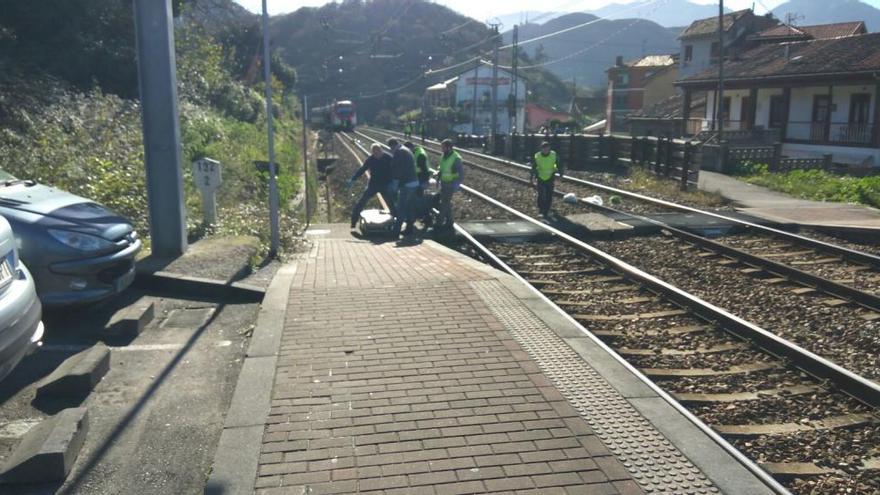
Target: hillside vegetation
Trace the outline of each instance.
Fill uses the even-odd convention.
[[[425,71],[453,65],[482,53],[487,61],[491,58],[491,31],[482,23],[465,17],[443,6],[423,0],[347,0],[337,3],[330,3],[318,8],[302,8],[290,14],[273,18],[273,38],[283,60],[295,67],[299,78],[297,90],[316,105],[343,98],[354,99],[361,115],[372,119],[383,110],[398,115],[421,106],[423,91],[427,86],[452,77],[472,67],[468,65],[419,79]],[[538,100],[547,104],[568,104],[569,92],[563,83],[548,72],[534,77],[532,90]],[[511,59],[508,50],[499,57],[502,64]],[[383,92],[400,89],[387,94]]]
[[[132,12],[131,3],[114,0],[47,0],[31,3],[2,0],[0,24],[0,167],[20,177],[31,178],[104,203],[132,220],[145,236],[148,232],[148,223]],[[228,0],[179,2],[175,30],[186,197],[190,234],[202,234],[200,200],[191,182],[189,162],[205,155],[222,161],[224,183],[218,194],[219,233],[253,235],[268,239],[267,223],[253,220],[266,218],[266,180],[253,168],[252,160],[266,160],[265,107],[258,80],[249,82],[241,79],[254,64],[253,56],[260,42],[257,19]],[[276,141],[284,205],[297,192],[298,185],[296,108],[281,97],[296,79],[289,67],[279,66],[275,79],[278,129]],[[289,212],[284,225],[286,245],[293,246],[295,226]]]

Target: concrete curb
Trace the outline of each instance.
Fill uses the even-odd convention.
[[[68,358],[47,377],[42,380],[37,386],[36,396],[41,397],[48,395],[59,396],[75,396],[86,397],[110,370],[110,359],[111,351],[106,345],[99,343]]]
[[[83,407],[66,409],[44,420],[28,432],[10,456],[3,469],[2,483],[43,483],[64,481],[71,470],[85,440],[88,430],[88,411]]]
[[[265,422],[269,412],[278,357],[292,282],[297,268],[294,263],[280,267],[265,292],[255,327],[227,414],[215,454],[213,465],[205,490],[205,494],[253,494],[261,449]]]
[[[510,275],[449,248],[427,240],[431,247],[449,255],[497,280],[528,308],[539,319],[571,347],[587,364],[593,368],[664,436],[714,483],[724,493],[771,494],[771,490],[688,419],[676,410],[641,379],[622,364],[618,355],[604,346],[598,338],[587,333],[570,320],[560,308],[546,301],[529,287]]]
[[[193,296],[208,298],[226,297],[253,302],[260,302],[267,291],[262,288],[244,283],[234,282],[228,283],[221,280],[188,276],[171,272],[157,271],[146,273],[137,273],[134,284],[138,288],[151,290],[178,293]]]

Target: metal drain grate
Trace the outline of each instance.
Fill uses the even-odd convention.
[[[632,476],[647,493],[721,493],[714,484],[637,411],[600,375],[560,338],[506,289],[502,284],[494,280],[469,282],[476,292],[558,389],[589,424],[611,452],[615,454]]]

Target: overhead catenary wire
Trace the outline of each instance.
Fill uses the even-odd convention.
[[[397,87],[366,95],[359,95],[358,99],[367,99],[379,97],[405,89],[428,77],[432,76],[471,64],[488,56],[490,52],[486,51],[464,61],[448,66],[423,72],[413,79]],[[606,16],[601,16],[587,22],[559,30],[527,40],[518,42],[518,46],[550,38],[597,23],[639,8],[656,3],[661,0],[650,0],[635,6],[626,8]],[[553,61],[519,68],[523,69],[539,67],[564,60],[595,47],[594,44],[587,48]],[[512,43],[498,48],[500,49],[512,48]],[[509,67],[498,66],[509,71]],[[492,34],[488,39],[499,35]],[[637,19],[633,24],[642,20]],[[663,4],[669,0],[662,0]]]

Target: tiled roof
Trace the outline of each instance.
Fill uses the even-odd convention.
[[[665,55],[649,55],[627,63],[626,65],[633,67],[660,67],[672,65],[676,64],[676,56],[667,54]]]
[[[850,74],[880,71],[880,32],[828,39],[814,40],[763,45],[743,53],[734,59],[725,62],[725,81],[773,78],[820,76],[832,74]],[[708,81],[717,80],[718,69],[715,67],[679,81],[685,85]]]
[[[683,98],[683,94],[675,94],[652,105],[633,113],[628,116],[630,118],[653,119],[671,119],[682,118]],[[691,109],[702,107],[706,104],[706,94],[695,94],[691,101]]]
[[[763,31],[755,36],[755,40],[760,40],[772,38],[790,38],[794,37],[808,39],[825,39],[866,33],[864,22],[860,21],[838,23],[806,26],[799,26],[779,25]]]
[[[679,39],[683,39],[713,34],[718,32],[718,18],[716,16],[694,21],[680,34]],[[725,32],[729,31],[735,22],[747,15],[751,15],[752,11],[748,9],[738,11],[729,13],[723,16],[723,27]]]

